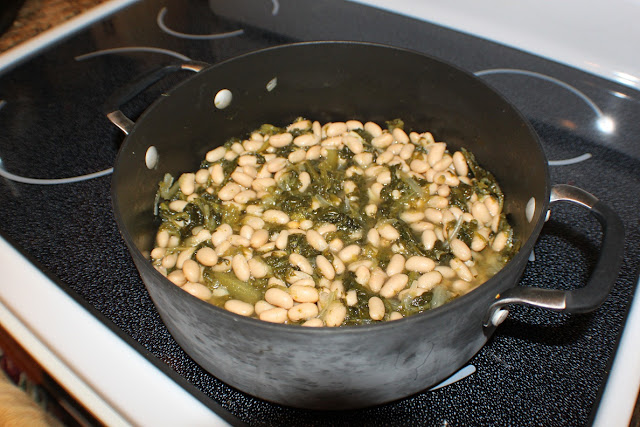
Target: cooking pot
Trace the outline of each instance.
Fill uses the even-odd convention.
[[[247,54],[210,66],[192,62],[160,68],[124,87],[105,104],[109,119],[127,134],[116,159],[112,181],[112,199],[116,221],[153,302],[172,336],[198,364],[224,382],[254,396],[284,405],[318,409],[360,408],[384,403],[419,392],[451,375],[478,352],[506,316],[508,304],[525,304],[573,313],[592,311],[603,302],[614,284],[622,257],[623,226],[615,213],[585,191],[565,185],[550,186],[546,157],[533,129],[513,106],[475,76],[433,58],[412,51],[375,44],[346,42],[308,42],[274,47]],[[407,318],[371,325],[335,328],[305,328],[295,325],[273,324],[235,314],[202,301],[181,290],[153,268],[147,256],[155,238],[154,203],[157,186],[167,171],[174,176],[197,169],[206,152],[235,136],[245,135],[265,122],[284,126],[300,116],[324,122],[352,119],[379,122],[402,117],[406,130],[430,131],[453,150],[464,147],[473,152],[481,165],[494,173],[505,195],[504,209],[522,248],[498,274],[476,289],[440,307]],[[563,291],[517,286],[551,204],[565,200],[587,208],[603,225],[601,255],[589,282],[579,290]],[[153,103],[135,123],[121,113],[120,106],[165,75],[181,70],[197,72]]]

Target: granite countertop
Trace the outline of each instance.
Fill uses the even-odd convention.
[[[0,36],[0,54],[38,35],[43,32],[60,24],[108,0],[26,0],[19,10],[15,20],[5,33]]]

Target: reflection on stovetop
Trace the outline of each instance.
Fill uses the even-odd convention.
[[[206,3],[169,1],[144,1],[100,22],[12,71],[0,77],[0,166],[10,174],[0,181],[0,231],[49,271],[61,286],[85,300],[120,331],[236,416],[251,424],[347,424],[394,425],[546,424],[585,425],[595,409],[637,279],[640,241],[636,212],[640,211],[640,201],[634,196],[640,184],[640,149],[633,141],[640,134],[638,93],[590,75],[524,53],[429,24],[333,0],[308,8],[309,13],[291,20],[288,2],[252,2],[258,17],[241,15],[243,2],[237,2],[237,11],[226,1],[223,14],[214,14]],[[550,162],[552,183],[571,183],[590,191],[621,214],[626,226],[626,255],[619,279],[608,301],[592,315],[561,315],[529,308],[515,307],[494,337],[470,362],[478,370],[460,382],[380,407],[340,413],[323,413],[286,408],[255,399],[226,386],[196,365],[169,335],[147,294],[116,227],[111,210],[109,172],[123,136],[103,115],[101,105],[115,90],[139,74],[166,63],[189,60],[214,63],[248,51],[291,41],[321,39],[328,27],[336,39],[364,39],[403,46],[434,55],[477,74],[520,108],[539,134]],[[554,206],[551,218],[543,230],[521,284],[567,289],[584,284],[595,262],[602,233],[594,219],[573,207]],[[170,76],[122,108],[129,117],[137,117],[152,101],[189,75]],[[51,180],[35,182],[40,185],[24,183],[24,178]],[[279,21],[276,29],[268,18]],[[212,1],[213,10],[221,3]]]

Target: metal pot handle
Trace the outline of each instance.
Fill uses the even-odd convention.
[[[120,110],[120,106],[131,100],[149,87],[162,79],[166,76],[175,72],[183,70],[198,72],[209,66],[207,63],[193,61],[180,64],[173,64],[154,69],[139,77],[121,88],[109,97],[105,103],[103,109],[108,119],[115,125],[128,135],[136,124],[130,119]]]
[[[505,320],[509,311],[504,307],[510,304],[520,304],[573,313],[582,313],[592,311],[602,304],[607,297],[615,283],[622,260],[624,249],[624,227],[618,215],[610,208],[588,192],[573,186],[561,184],[553,186],[551,190],[550,204],[562,201],[574,203],[589,209],[594,216],[601,224],[603,228],[603,236],[600,255],[597,263],[590,278],[584,287],[571,291],[551,290],[532,287],[516,286],[497,296],[495,301],[490,306],[484,323],[485,327],[492,326],[497,326]]]

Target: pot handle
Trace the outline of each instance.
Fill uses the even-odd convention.
[[[180,64],[173,64],[154,69],[139,77],[121,88],[109,97],[105,103],[103,109],[108,119],[115,125],[128,135],[136,124],[130,119],[120,110],[120,106],[131,100],[149,87],[162,79],[166,76],[175,72],[183,70],[198,72],[209,66],[207,63],[194,61]]]
[[[583,206],[588,209],[601,224],[603,228],[603,236],[600,255],[592,274],[585,286],[579,289],[568,291],[554,290],[520,286],[512,288],[497,296],[489,308],[484,326],[497,326],[505,320],[509,311],[504,307],[510,304],[521,304],[572,313],[582,313],[593,311],[604,302],[616,281],[624,250],[624,227],[619,217],[613,210],[589,193],[579,188],[568,185],[560,184],[551,188],[550,204],[565,201]]]

